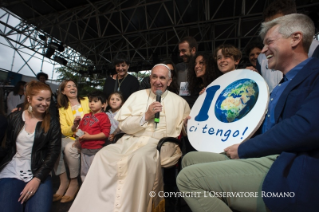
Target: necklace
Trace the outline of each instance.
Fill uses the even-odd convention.
[[[117,91],[120,91],[120,87],[123,82],[124,81],[128,74],[126,74],[126,75],[122,80],[120,83],[119,79],[117,74],[118,87]]]

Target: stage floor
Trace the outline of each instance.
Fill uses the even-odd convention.
[[[51,212],[67,212],[71,206],[73,202],[74,201],[67,203],[60,203],[58,200],[57,202],[53,202],[52,205]],[[166,212],[191,212],[191,211],[187,205],[184,201],[185,200],[181,200],[181,210],[176,209],[176,205],[174,208],[174,206],[168,207],[166,208]],[[59,186],[59,177],[53,174],[52,178],[53,188],[53,192],[55,193]]]

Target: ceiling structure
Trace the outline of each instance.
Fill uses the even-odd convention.
[[[258,38],[258,33],[262,19],[262,13],[272,0],[222,0],[216,1],[208,0],[75,0],[64,1],[60,0],[1,0],[1,7],[6,11],[15,14],[23,20],[18,26],[13,27],[3,21],[0,23],[11,30],[0,30],[0,34],[12,43],[16,43],[37,52],[44,53],[49,42],[63,44],[68,47],[64,52],[57,52],[56,55],[70,61],[84,65],[91,64],[97,69],[109,69],[113,57],[120,52],[129,56],[133,66],[138,70],[143,70],[143,66],[150,66],[154,60],[163,59],[172,59],[174,63],[178,61],[178,40],[188,35],[195,37],[199,44],[199,51],[205,51],[212,52],[219,44],[230,43],[243,50],[251,40]],[[296,0],[298,11],[308,13],[314,10],[318,11],[319,4],[318,0]],[[13,33],[23,34],[26,39],[30,39],[29,43],[25,44],[21,41],[10,38]],[[49,39],[45,42],[39,38],[40,33]]]

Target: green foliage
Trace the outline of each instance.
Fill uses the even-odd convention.
[[[140,83],[145,77],[150,76],[151,71],[141,71],[137,73],[135,72],[130,72],[130,74],[136,77],[139,81]]]
[[[82,70],[86,71],[88,70],[82,67],[81,67],[77,64],[71,64],[67,66],[69,67],[62,66],[58,68],[56,68],[56,73],[59,73],[57,81],[63,82],[61,81],[65,80],[70,79],[76,82],[76,83],[78,87],[78,92],[79,96],[86,96],[91,92],[98,90],[102,90],[105,81],[105,77],[103,76],[99,76],[96,74],[91,75],[85,74],[80,74],[79,75],[78,70]]]

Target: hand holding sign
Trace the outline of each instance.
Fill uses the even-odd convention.
[[[188,135],[190,142],[194,148],[200,151],[222,152],[226,148],[246,140],[256,131],[263,121],[268,104],[269,98],[269,94],[268,87],[264,79],[257,73],[246,69],[241,70],[236,70],[223,75],[211,83],[206,89],[203,94],[199,96],[192,109],[190,115],[191,118],[188,121]],[[237,158],[235,151],[231,147],[230,152],[232,158]]]
[[[228,147],[224,149],[225,152],[228,157],[232,159],[239,159],[238,152],[238,148],[240,144],[235,144],[233,145]]]

